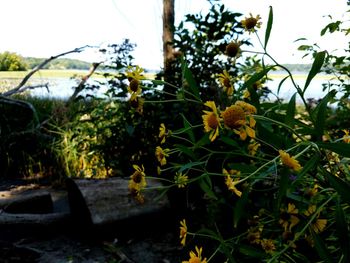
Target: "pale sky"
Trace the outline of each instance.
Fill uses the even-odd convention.
[[[124,38],[128,38],[138,46],[133,54],[136,63],[145,68],[157,69],[162,67],[162,0],[0,0],[0,30],[1,34],[0,47],[0,52],[8,51],[15,52],[23,56],[47,57],[87,45],[120,44]],[[281,63],[305,63],[309,61],[300,59],[302,54],[296,49],[301,43],[293,43],[297,38],[305,37],[309,39],[308,44],[320,43],[322,49],[332,50],[345,48],[348,41],[343,37],[338,37],[333,34],[321,41],[319,37],[321,29],[331,20],[327,17],[328,13],[337,19],[349,20],[350,14],[345,12],[348,8],[345,0],[221,0],[231,11],[242,13],[242,19],[250,13],[254,15],[259,14],[262,18],[263,26],[258,35],[263,39],[265,33],[264,28],[268,20],[269,5],[273,6],[274,14],[274,23],[268,48],[269,52]],[[175,0],[175,11],[177,24],[186,13],[207,12],[209,4],[206,0]],[[76,57],[80,59],[90,61],[100,59],[92,51],[83,53]],[[255,44],[255,36],[247,34],[243,37],[251,37]]]

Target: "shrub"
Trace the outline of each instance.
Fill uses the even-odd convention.
[[[182,82],[174,87],[182,123],[175,123],[167,117],[154,134],[158,136],[159,142],[154,151],[158,174],[157,178],[165,184],[159,189],[162,193],[168,193],[178,217],[180,232],[180,244],[190,251],[190,261],[206,262],[210,260],[217,262],[345,262],[349,261],[349,167],[350,148],[349,131],[329,126],[329,118],[334,113],[329,105],[337,101],[337,90],[333,89],[315,105],[309,104],[304,95],[314,77],[321,71],[322,67],[331,57],[325,50],[314,53],[314,61],[303,87],[296,85],[292,74],[286,67],[279,64],[266,50],[273,22],[273,11],[271,7],[264,39],[261,43],[262,52],[254,59],[260,67],[248,68],[249,63],[241,74],[249,76],[234,82],[229,70],[218,76],[221,87],[212,79],[213,86],[222,88],[222,97],[210,96],[194,80],[197,75],[192,73],[190,66],[197,53],[193,52],[189,58],[184,51],[181,61]],[[268,101],[260,88],[259,81],[265,81],[270,71],[276,67],[284,69],[295,88],[295,93],[288,102],[278,99],[274,102]],[[147,179],[156,177],[144,167],[144,159],[133,161],[129,185],[130,193],[140,203],[153,201],[144,199],[143,194],[147,189]],[[148,101],[143,95],[145,79],[142,69],[136,67],[129,74],[129,102]],[[239,23],[240,27],[250,34],[258,34],[261,18],[250,14]],[[221,56],[231,56],[230,41]],[[297,104],[297,95],[303,104]],[[198,107],[201,111],[190,111]],[[204,69],[204,63],[197,67]],[[212,78],[216,76],[207,72]]]

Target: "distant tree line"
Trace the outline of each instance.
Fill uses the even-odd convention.
[[[59,58],[57,59],[52,61],[42,68],[45,69],[63,69],[61,70],[68,69],[88,69],[91,67],[91,63],[89,63],[84,61],[73,59],[63,58]],[[45,58],[26,57],[24,59],[29,68],[31,69],[43,62],[46,58]]]
[[[36,66],[43,62],[47,58],[23,57],[19,54],[12,52],[6,51],[0,54],[0,71],[23,71],[32,69]],[[42,68],[45,69],[63,69],[61,70],[70,69],[90,69],[91,63],[75,59],[60,58],[55,60],[54,60],[49,63]]]

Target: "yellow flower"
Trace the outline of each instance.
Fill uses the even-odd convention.
[[[138,95],[140,95],[142,91],[140,84],[140,81],[146,78],[142,75],[142,74],[144,70],[138,66],[135,67],[129,66],[125,74],[129,81],[129,85],[127,88],[128,91],[131,95],[131,99],[129,100],[136,100]]]
[[[201,246],[199,249],[196,245],[195,249],[197,253],[197,255],[195,252],[191,251],[190,254],[190,259],[187,261],[182,261],[182,263],[207,263],[207,259],[206,258],[202,258],[202,250]]]
[[[136,200],[137,201],[141,204],[145,203],[144,202],[144,197],[142,193],[143,188],[138,184],[135,183],[131,180],[130,179],[128,188],[130,193]]]
[[[126,77],[127,77],[129,81],[134,80],[132,79],[139,81],[145,79],[144,75],[142,73],[145,71],[142,68],[137,65],[138,66],[132,67],[134,66],[129,66],[126,72]]]
[[[144,188],[146,185],[145,174],[145,170],[143,164],[141,169],[138,165],[133,165],[134,170],[135,170],[133,174],[130,177],[130,178],[133,183],[137,184],[142,188]]]
[[[254,156],[255,156],[256,153],[259,147],[261,146],[260,143],[257,142],[253,140],[251,140],[250,144],[248,146],[248,151],[249,155]]]
[[[135,79],[131,79],[131,80],[128,87],[127,88],[128,92],[132,95],[137,95],[141,94],[142,91],[139,81]]]
[[[187,185],[188,181],[188,176],[184,175],[181,173],[176,173],[175,178],[174,176],[174,180],[175,184],[179,187],[177,188],[183,188]]]
[[[229,74],[225,69],[223,72],[224,73],[218,74],[218,79],[222,86],[223,86],[223,90],[227,95],[228,96],[232,96],[234,90],[233,86],[231,82],[231,78]]]
[[[283,164],[284,165],[288,167],[297,172],[298,170],[299,172],[302,168],[298,161],[293,157],[290,157],[290,155],[284,151],[283,150],[279,150],[279,154],[282,162]]]
[[[180,221],[180,240],[181,240],[180,242],[182,246],[185,246],[186,242],[187,233],[187,229],[186,220],[184,219]]]
[[[143,164],[141,169],[138,165],[133,165],[134,170],[135,170],[133,174],[130,177],[128,188],[132,196],[140,203],[144,203],[144,197],[141,192],[145,188],[147,184],[145,178],[145,174]]]
[[[223,169],[223,174],[224,174],[226,178],[225,179],[225,183],[229,190],[236,194],[239,198],[240,197],[242,196],[242,192],[238,190],[235,186],[236,186],[239,180],[239,178],[235,178],[235,180],[233,180],[231,176],[234,175],[239,175],[240,173],[239,171],[235,170],[232,169],[228,171],[225,169]]]
[[[248,242],[252,244],[259,244],[261,241],[261,233],[260,229],[254,228],[250,227],[252,228],[249,228],[248,232],[247,237]]]
[[[325,219],[319,219],[319,214],[318,214],[315,222],[311,224],[311,227],[315,233],[319,233],[323,231],[326,226],[327,222],[327,220]],[[310,205],[306,211],[305,210],[304,215],[308,217],[312,215],[316,212],[316,205]]]
[[[298,212],[299,212],[295,205],[289,202],[287,210],[283,209],[281,209],[281,213],[279,221],[280,225],[281,224],[285,231],[289,230],[290,232],[292,228],[299,223]]]
[[[246,88],[243,92],[243,98],[245,99],[249,99],[250,101],[250,95],[251,97],[249,90],[247,89]]]
[[[264,239],[260,241],[260,243],[265,252],[269,254],[272,254],[276,249],[275,245],[273,240],[269,239]]]
[[[260,15],[257,15],[255,18],[250,12],[250,17],[246,17],[245,19],[241,21],[242,25],[246,31],[250,32],[248,33],[255,32],[256,30],[256,28],[260,28],[262,23],[261,24],[261,19]]]
[[[237,134],[239,135],[241,140],[245,140],[248,136],[255,139],[255,131],[254,129],[256,122],[252,115],[256,113],[256,108],[252,105],[248,103],[241,101],[237,101],[235,104],[228,107],[221,113],[225,127],[233,130]]]
[[[343,132],[345,133],[343,137],[343,141],[346,143],[350,143],[350,139],[349,130],[345,130],[344,128]]]
[[[169,155],[169,153],[170,149],[163,149],[159,146],[157,146],[156,149],[155,154],[157,158],[157,159],[161,166],[165,165],[167,162],[166,157],[170,156]]]
[[[225,52],[227,56],[231,57],[236,58],[240,56],[241,52],[240,45],[241,47],[241,42],[237,41],[234,41],[230,43],[226,46],[226,48]]]
[[[169,136],[170,136],[171,132],[170,130],[167,130],[164,124],[165,123],[161,123],[160,127],[159,128],[159,133],[158,137],[160,138],[161,142],[160,142],[161,144],[165,143],[166,137]]]
[[[326,226],[327,222],[327,220],[325,219],[316,219],[316,223],[315,221],[311,226],[313,230],[315,233],[319,233],[323,231]]]
[[[143,109],[144,99],[135,95],[134,93],[130,98],[129,102],[132,107],[140,114],[144,113],[143,112]]]
[[[214,101],[207,101],[204,105],[212,109],[212,111],[202,111],[206,114],[202,115],[202,116],[204,127],[205,132],[210,132],[209,139],[213,142],[218,135],[219,133],[219,128],[221,127],[220,120],[217,109]]]
[[[256,114],[257,112],[256,107],[252,105],[243,101],[236,101],[235,105],[237,105],[241,107],[247,115],[249,115]]]
[[[221,114],[225,127],[229,128],[230,129],[235,129],[239,128],[245,124],[246,122],[246,117],[244,111],[242,108],[236,105],[230,105],[232,106],[226,108]]]
[[[317,194],[319,186],[316,184],[311,188],[312,187],[310,187],[305,190],[305,195],[311,197],[313,197]]]

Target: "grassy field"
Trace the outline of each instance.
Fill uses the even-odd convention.
[[[67,78],[71,77],[75,75],[79,75],[83,76],[87,74],[89,70],[41,70],[37,72],[31,77],[44,78]],[[30,71],[0,71],[0,79],[5,79],[16,78],[16,79],[25,77],[29,72]],[[95,73],[94,77],[97,76]]]

